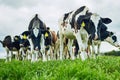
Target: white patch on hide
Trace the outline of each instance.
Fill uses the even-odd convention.
[[[39,33],[39,29],[35,28],[34,27],[33,32],[35,36],[36,37],[37,37]]]
[[[100,17],[98,14],[94,13],[91,15],[91,19],[95,26],[96,32],[97,32],[97,28],[99,23]],[[96,33],[96,34],[97,34],[98,33]]]

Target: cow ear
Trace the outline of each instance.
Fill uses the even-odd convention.
[[[115,33],[111,32],[109,34],[110,36],[114,34]]]
[[[102,22],[106,24],[108,24],[112,22],[113,21],[109,18],[101,18]]]

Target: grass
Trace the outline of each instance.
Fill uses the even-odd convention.
[[[104,56],[103,56],[96,59],[89,59],[84,61],[78,60],[80,59],[72,60],[54,61],[43,62],[39,61],[40,62],[31,63],[28,61],[18,61],[12,60],[12,62],[9,62],[5,63],[4,60],[0,60],[0,80],[120,80],[120,57]]]

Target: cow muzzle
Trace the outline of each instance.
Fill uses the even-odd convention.
[[[20,47],[24,47],[24,45],[22,44],[20,44]]]
[[[113,45],[116,47],[119,47],[120,49],[120,44],[117,42],[116,41]]]
[[[36,47],[35,50],[38,51],[39,49],[40,48]]]
[[[95,35],[94,40],[97,40],[99,38],[96,32]]]

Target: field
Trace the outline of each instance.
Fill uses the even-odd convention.
[[[0,60],[0,80],[120,80],[120,57],[106,56],[101,56],[103,57],[99,57],[96,59],[89,59],[84,61],[78,60],[80,59],[72,60],[54,61],[43,62],[39,61],[40,62],[31,63],[28,61],[18,61],[12,60],[14,61],[5,63],[4,60]]]

